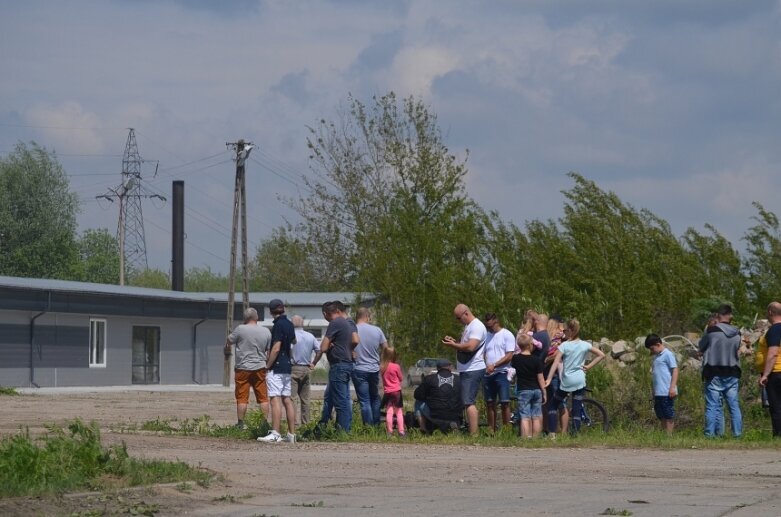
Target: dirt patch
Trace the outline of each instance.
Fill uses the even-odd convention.
[[[152,505],[156,515],[386,515],[410,514],[447,515],[509,514],[598,515],[607,509],[631,511],[633,515],[781,515],[781,499],[776,493],[781,474],[781,460],[775,450],[635,450],[596,448],[586,449],[545,449],[426,445],[397,441],[379,444],[333,443],[266,444],[237,440],[104,431],[103,438],[106,444],[124,441],[133,457],[180,460],[222,475],[206,488],[194,486],[186,490],[169,485],[140,490],[109,502],[106,513],[121,511],[125,503]],[[99,422],[103,429],[158,419],[191,419],[207,414],[217,423],[228,424],[234,421],[234,406],[229,393],[146,393],[142,392],[0,397],[1,433],[15,432],[21,425],[40,430],[46,422],[62,423],[76,417]],[[41,500],[30,498],[0,501],[0,514],[63,514],[90,511],[85,498],[101,496],[92,494]]]

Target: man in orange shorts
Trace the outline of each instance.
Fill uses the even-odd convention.
[[[237,427],[245,428],[244,418],[248,407],[250,386],[253,390],[256,400],[265,416],[269,414],[269,406],[266,382],[266,358],[272,335],[268,329],[258,324],[259,317],[255,308],[248,308],[244,313],[244,324],[239,325],[229,336],[225,345],[226,351],[230,352],[231,345],[235,345],[235,396],[237,404]]]

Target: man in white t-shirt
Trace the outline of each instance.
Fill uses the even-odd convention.
[[[474,436],[478,435],[478,411],[475,403],[480,386],[486,370],[486,365],[484,355],[484,349],[487,336],[487,331],[485,325],[473,315],[469,307],[464,304],[458,304],[454,310],[454,315],[457,321],[464,325],[464,330],[459,341],[450,336],[445,336],[441,343],[457,351],[457,370],[460,376],[462,401],[465,407],[470,434]]]
[[[510,425],[510,382],[507,371],[515,349],[515,337],[510,331],[502,327],[501,323],[495,313],[486,313],[483,320],[488,331],[485,348],[485,358],[486,368],[484,382],[484,397],[486,404],[488,426],[491,431],[497,431],[496,401],[501,405],[503,425]]]

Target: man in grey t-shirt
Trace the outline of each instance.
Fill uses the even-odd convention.
[[[244,419],[249,401],[249,390],[251,386],[264,415],[269,415],[269,405],[266,382],[266,354],[271,342],[271,334],[268,329],[258,324],[259,317],[255,308],[248,308],[244,313],[244,323],[240,325],[229,335],[225,345],[226,352],[230,352],[231,346],[235,345],[235,396],[237,404],[237,427],[245,428]]]
[[[378,425],[380,421],[379,375],[381,350],[388,345],[387,340],[382,330],[378,327],[369,323],[371,318],[368,308],[360,308],[357,313],[356,322],[360,342],[354,350],[355,362],[352,379],[360,405],[362,420],[365,425]]]

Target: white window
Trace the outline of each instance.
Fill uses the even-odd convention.
[[[90,326],[89,347],[90,351],[89,364],[90,367],[106,367],[106,319],[90,319]]]

